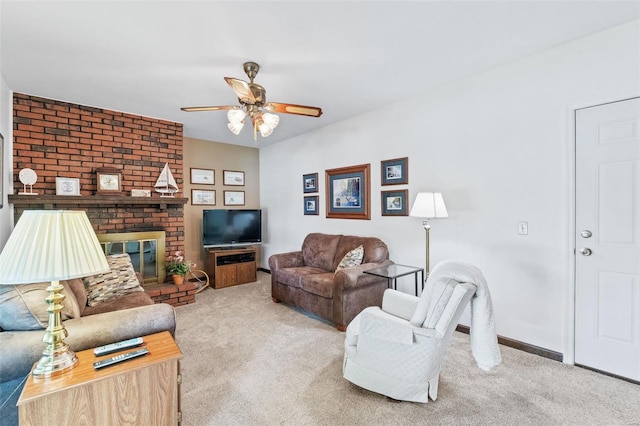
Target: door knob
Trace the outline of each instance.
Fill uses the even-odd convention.
[[[592,254],[592,250],[589,248],[582,248],[579,250],[582,255],[586,256],[590,256]]]

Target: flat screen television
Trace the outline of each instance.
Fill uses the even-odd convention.
[[[203,210],[203,245],[205,248],[216,247],[260,244],[262,235],[261,210],[256,209],[252,210],[228,209]]]

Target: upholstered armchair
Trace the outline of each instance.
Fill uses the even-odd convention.
[[[488,370],[501,362],[495,331],[492,305],[486,282],[480,271],[473,266],[458,262],[449,261],[438,264],[427,281],[424,291],[420,298],[390,289],[385,290],[381,307],[367,307],[347,327],[343,368],[343,377],[361,387],[394,399],[426,403],[429,397],[433,400],[437,399],[439,377],[453,333],[466,306],[473,297],[471,331],[472,351],[480,368]]]

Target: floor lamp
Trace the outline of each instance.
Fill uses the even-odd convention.
[[[106,258],[95,233],[84,211],[26,210],[22,214],[0,255],[0,284],[7,285],[47,282],[51,283],[47,288],[49,295],[44,299],[48,304],[47,310],[49,318],[43,341],[47,344],[42,357],[33,370],[33,375],[37,377],[47,377],[64,372],[75,367],[78,361],[75,354],[64,341],[68,334],[62,322],[62,303],[65,297],[61,292],[64,287],[60,284],[61,280],[84,277],[108,271],[109,267]]]
[[[410,216],[424,218],[422,223],[426,233],[426,261],[425,278],[428,278],[430,270],[429,259],[429,241],[430,219],[435,218],[445,218],[449,216],[441,193],[422,192],[418,193],[410,212]]]

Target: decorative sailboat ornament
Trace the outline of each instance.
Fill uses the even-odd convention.
[[[174,194],[179,191],[177,184],[169,168],[168,164],[167,162],[161,172],[161,173],[154,186],[155,187],[155,191],[161,194],[161,197],[174,197]]]

